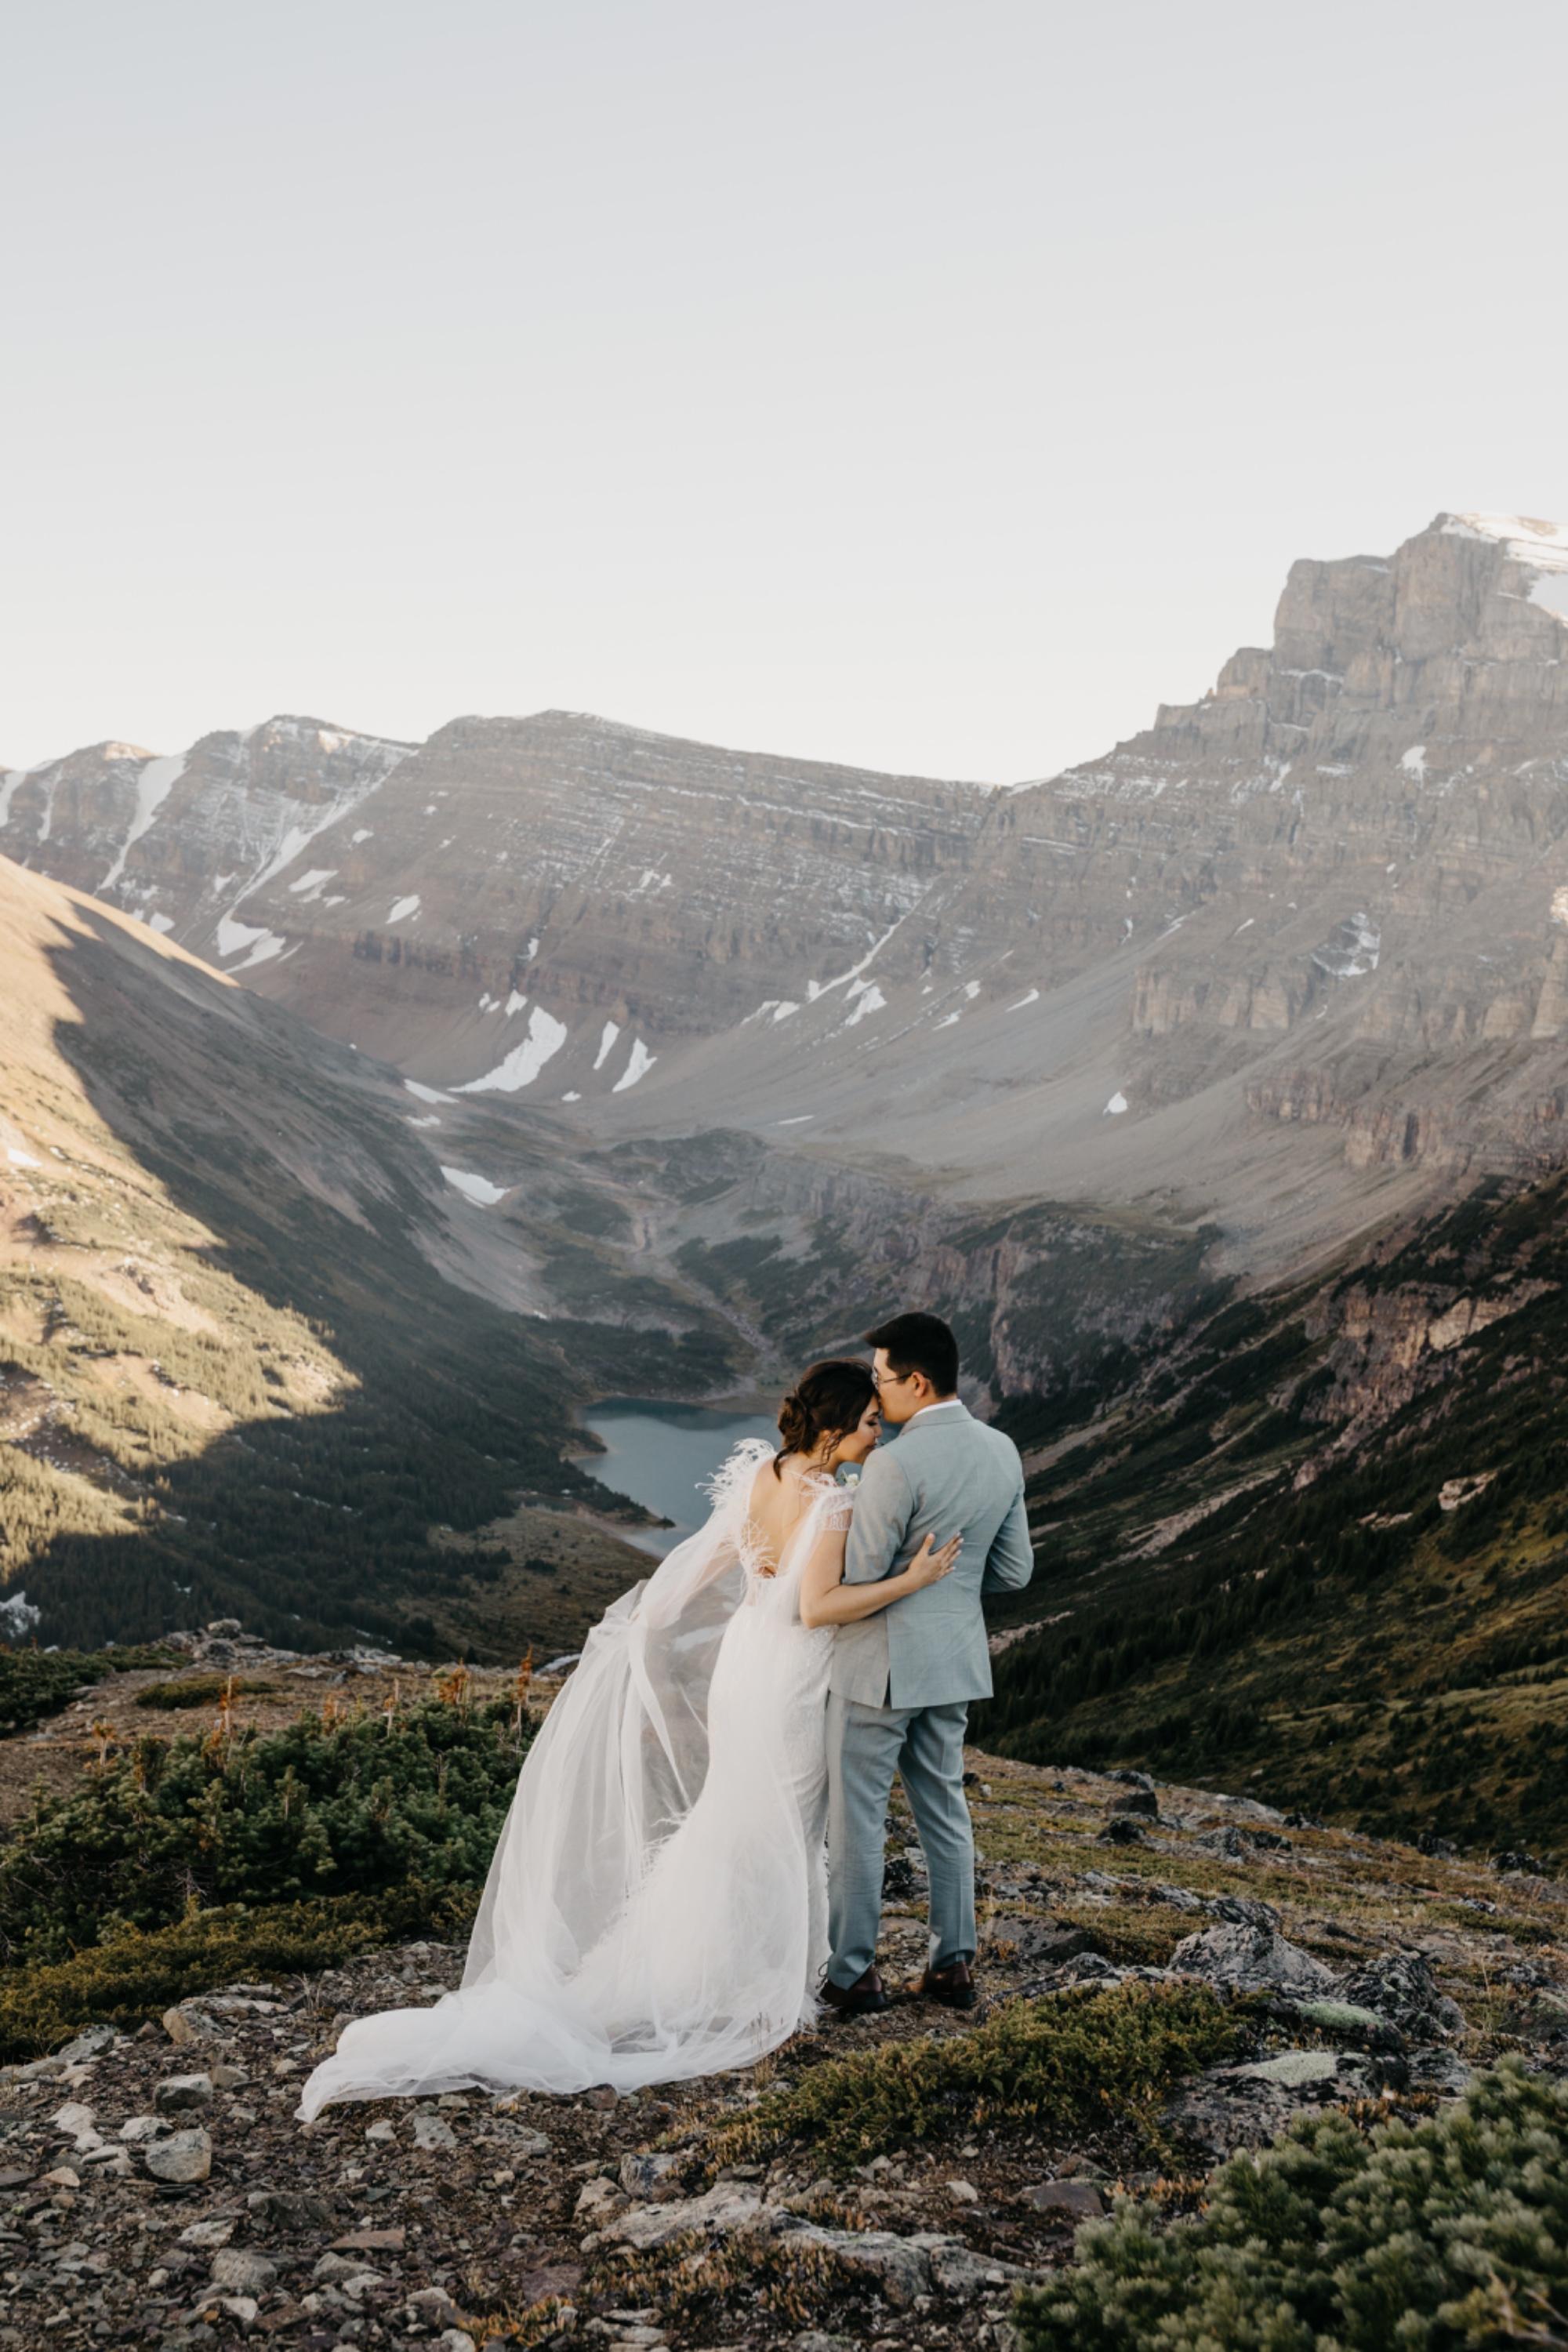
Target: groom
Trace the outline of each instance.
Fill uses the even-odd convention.
[[[957,1396],[958,1349],[952,1330],[938,1317],[904,1313],[868,1333],[884,1420],[902,1427],[899,1442],[872,1454],[859,1483],[847,1546],[846,1581],[875,1581],[903,1567],[929,1532],[938,1545],[961,1533],[964,1549],[949,1576],[835,1633],[828,1696],[830,1957],[821,1996],[830,2011],[852,2018],[889,2005],[874,1962],[881,1907],[886,1812],[895,1770],[901,1776],[928,1867],[931,1940],[919,1993],[962,2010],[975,2005],[973,1843],[963,1786],[963,1746],[969,1702],[993,1691],[981,1596],[1026,1586],[1033,1570],[1020,1457],[1011,1440],[971,1416]]]

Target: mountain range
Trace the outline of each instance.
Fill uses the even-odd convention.
[[[1268,646],[1233,654],[1211,692],[1079,768],[1014,786],[900,777],[687,742],[574,713],[455,720],[416,746],[290,716],[166,754],[110,742],[0,779],[5,1002],[36,1008],[5,1043],[9,1458],[76,1496],[9,1535],[8,1571],[50,1611],[45,1633],[141,1634],[191,1617],[163,1589],[190,1580],[279,1639],[309,1592],[312,1633],[418,1623],[437,1641],[570,1637],[626,1564],[609,1498],[569,1456],[574,1406],[596,1391],[710,1394],[850,1337],[895,1299],[921,1294],[953,1317],[980,1402],[1026,1444],[1043,1571],[1004,1652],[995,1736],[1028,1747],[1089,1628],[1205,1610],[1217,1715],[1152,1657],[1128,1662],[1081,1733],[1179,1766],[1290,1772],[1257,1726],[1282,1719],[1272,1623],[1216,1597],[1268,1580],[1348,1510],[1401,1591],[1426,1591],[1460,1524],[1489,1534],[1393,1680],[1407,1692],[1442,1642],[1520,1635],[1529,1691],[1562,1696],[1541,1643],[1561,1617],[1557,1482],[1504,1509],[1510,1446],[1557,1443],[1558,1177],[1568,1148],[1568,530],[1531,518],[1444,514],[1391,554],[1292,565]],[[437,1480],[405,1543],[363,1498],[392,1565],[315,1538],[289,1572],[302,1486],[258,1564],[212,1498],[252,1495],[257,1444],[320,1422],[336,1475],[383,1406],[424,1463],[459,1442],[471,1478]],[[213,1320],[248,1338],[246,1400],[170,1406],[151,1328],[101,1337],[48,1290],[90,1264],[97,1314],[138,1251],[187,1364],[197,1261],[242,1286]],[[138,1423],[140,1459],[115,1455],[93,1381]],[[1508,1800],[1473,1773],[1471,1828],[1501,1836]],[[1366,1659],[1341,1668],[1358,1706],[1383,1685]],[[35,1354],[74,1329],[68,1381]],[[1437,1469],[1482,1484],[1439,1511]],[[175,1507],[196,1479],[211,1540]]]
[[[417,1082],[548,1108],[595,1140],[737,1127],[782,1150],[907,1171],[969,1202],[1077,1196],[1218,1222],[1248,1271],[1281,1265],[1446,1182],[1503,1168],[1541,1171],[1562,1155],[1568,1068],[1567,532],[1527,519],[1442,515],[1392,556],[1293,565],[1268,647],[1235,654],[1200,704],[1172,709],[1105,758],[1042,782],[992,790],[715,750],[570,714],[454,721],[416,748],[292,718],[208,738],[174,758],[104,744],[0,783],[0,849],[125,909],[328,1033],[394,1062]]]

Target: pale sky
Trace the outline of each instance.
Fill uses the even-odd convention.
[[[26,764],[111,735],[161,751],[286,709],[416,739],[454,716],[565,707],[737,746],[996,782],[1047,773],[1148,724],[1157,701],[1195,698],[1237,643],[1264,641],[1290,559],[1386,551],[1447,507],[1568,517],[1563,134],[1568,17],[1561,0],[1321,0],[1309,10],[1220,0],[53,0],[6,11],[0,160],[0,764]]]

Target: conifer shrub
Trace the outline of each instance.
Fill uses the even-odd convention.
[[[1150,2206],[1124,2201],[1108,2221],[1087,2224],[1079,2235],[1079,2260],[1044,2286],[1021,2294],[1015,2315],[1024,2352],[1486,2352],[1509,2345],[1568,2343],[1568,2081],[1530,2074],[1510,2058],[1442,2116],[1412,2127],[1394,2120],[1363,2136],[1342,2112],[1300,2118],[1262,2152],[1236,2155],[1215,2170],[1201,2216],[1162,2228]]]
[[[1174,2081],[1229,2055],[1237,2039],[1238,2021],[1205,1987],[1133,1982],[1086,1995],[1072,1990],[1008,2006],[970,2032],[889,2044],[815,2066],[799,2083],[763,2098],[744,2118],[716,2132],[704,2152],[712,2169],[800,2141],[828,2171],[843,2173],[892,2148],[995,2126],[1065,2132],[1121,2124],[1152,2142],[1155,2107]]]
[[[0,2063],[26,2062],[51,2051],[89,2024],[108,2021],[129,2031],[196,1992],[236,1982],[269,1981],[342,1964],[365,1951],[416,1937],[456,1942],[467,1935],[478,1904],[474,1889],[409,1885],[371,1895],[356,1895],[250,1908],[243,1903],[192,1912],[172,1925],[146,1931],[128,1926],[97,1945],[53,1964],[0,1970]]]
[[[308,1715],[272,1735],[234,1727],[226,1712],[208,1735],[142,1736],[129,1754],[86,1771],[68,1795],[39,1801],[0,1856],[0,1962],[58,1963],[130,1927],[146,1932],[178,1922],[191,1907],[292,1903],[315,1895],[377,1895],[415,1882],[435,1889],[481,1885],[532,1729],[521,1697],[473,1705],[460,1668],[435,1697],[376,1711]]]
[[[114,1672],[175,1664],[180,1654],[154,1645],[95,1652],[0,1646],[0,1738],[22,1733],[55,1713],[82,1685],[96,1683]]]
[[[136,1694],[135,1704],[139,1707],[165,1712],[184,1710],[220,1703],[226,1696],[256,1696],[275,1693],[279,1685],[263,1678],[227,1675],[216,1673],[180,1678],[165,1679],[146,1686]]]

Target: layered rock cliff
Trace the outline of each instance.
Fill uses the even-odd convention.
[[[886,776],[688,743],[570,714],[454,721],[417,751],[293,719],[205,740],[175,761],[108,746],[0,782],[0,845],[26,863],[99,890],[336,1035],[386,1055],[423,1085],[556,1109],[606,1139],[724,1125],[765,1132],[774,1147],[921,1172],[972,1201],[1080,1197],[1224,1222],[1251,1260],[1285,1259],[1432,1190],[1495,1168],[1535,1172],[1557,1164],[1568,1127],[1568,531],[1531,519],[1442,515],[1390,557],[1296,563],[1279,602],[1272,646],[1233,655],[1211,693],[1080,769],[1009,791]]]

